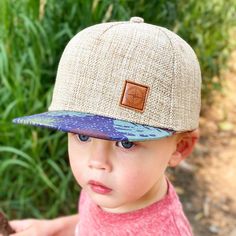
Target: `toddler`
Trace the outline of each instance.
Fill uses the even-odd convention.
[[[192,236],[192,231],[173,186],[167,178],[165,174],[167,167],[173,167],[177,165],[191,153],[198,138],[198,123],[200,106],[201,75],[198,61],[194,52],[186,42],[174,33],[165,28],[145,23],[141,17],[133,17],[128,21],[113,22],[97,24],[83,30],[73,37],[66,47],[60,61],[52,101],[48,112],[15,119],[13,122],[57,129],[68,133],[68,145],[70,165],[75,179],[82,188],[79,203],[79,213],[75,215],[57,218],[52,220],[36,220],[32,219],[16,221],[12,221],[11,225],[17,233],[11,235],[18,236],[46,235],[105,236],[138,236],[152,235],[159,236]]]

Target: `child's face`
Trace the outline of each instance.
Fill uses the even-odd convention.
[[[110,141],[93,138],[87,136],[69,133],[68,137],[69,153],[70,163],[74,176],[81,187],[90,195],[94,202],[106,211],[117,212],[126,212],[144,207],[149,203],[154,202],[157,195],[162,191],[163,183],[165,180],[164,173],[169,161],[176,149],[176,137],[171,137],[153,141],[137,142],[124,142]]]

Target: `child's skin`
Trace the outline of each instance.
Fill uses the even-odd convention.
[[[136,210],[147,206],[163,198],[167,192],[167,185],[165,177],[165,171],[168,166],[171,167],[177,166],[181,160],[185,159],[192,151],[199,136],[198,130],[177,134],[170,137],[157,140],[141,142],[133,142],[110,141],[93,138],[87,136],[69,133],[68,136],[68,143],[69,157],[71,168],[77,182],[90,196],[96,204],[106,211],[116,213],[121,213]],[[34,236],[43,235],[50,236],[73,235],[78,218],[78,213],[76,215],[58,218],[51,220],[23,220],[10,222],[12,227],[19,233],[11,235],[18,236]]]

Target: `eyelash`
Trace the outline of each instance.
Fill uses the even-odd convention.
[[[132,142],[126,141],[117,141],[116,144],[116,146],[120,147],[127,150],[130,149],[134,148],[136,145]],[[123,144],[122,143],[124,144],[126,142],[126,144],[129,143],[127,144],[131,144],[131,146],[127,148],[122,145],[123,146],[119,146],[119,143]]]
[[[117,141],[116,144],[116,146],[126,150],[133,149],[136,145],[135,143],[127,141]],[[76,138],[79,142],[86,142],[92,137],[85,135],[79,134],[75,134]],[[131,146],[127,148],[122,145],[122,143],[131,144]],[[80,140],[84,138],[89,138],[85,140]],[[121,143],[121,146],[118,144]]]
[[[86,135],[79,134],[75,134],[77,140],[81,142],[85,142],[88,141],[88,140],[90,137]],[[81,140],[82,137],[89,138],[86,140]]]

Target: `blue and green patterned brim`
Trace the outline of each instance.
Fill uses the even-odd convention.
[[[174,131],[162,129],[145,125],[138,124],[99,115],[95,115],[86,113],[66,111],[52,111],[43,113],[30,116],[27,116],[14,119],[13,122],[19,124],[23,124],[37,126],[54,129],[66,132],[75,133],[86,135],[97,138],[109,140],[128,141],[138,141],[153,140],[162,138],[170,136],[174,134]]]

